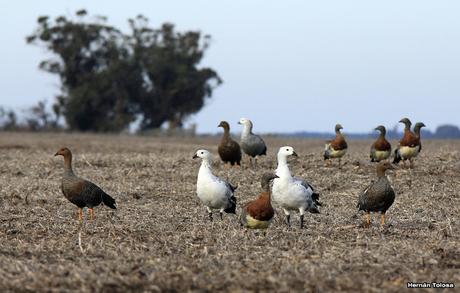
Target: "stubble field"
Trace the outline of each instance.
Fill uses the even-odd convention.
[[[217,216],[213,222],[209,222],[206,211],[197,198],[195,191],[196,177],[200,162],[191,159],[198,148],[206,148],[216,154],[218,138],[168,138],[65,134],[0,133],[0,291],[90,291],[95,292],[166,291],[307,291],[399,291],[406,288],[406,282],[452,282],[460,287],[460,141],[425,141],[414,170],[399,169],[388,174],[398,196],[387,214],[387,225],[382,229],[376,216],[372,228],[364,228],[361,214],[357,214],[356,203],[358,194],[375,176],[374,166],[368,160],[369,141],[350,141],[343,168],[325,166],[321,154],[324,141],[268,138],[268,156],[262,158],[256,168],[227,168],[217,162],[213,172],[238,186],[236,195],[239,206],[253,198],[260,192],[260,175],[276,168],[276,151],[282,145],[292,145],[300,156],[290,160],[291,171],[295,176],[307,179],[319,192],[323,205],[320,214],[306,214],[306,229],[299,230],[298,215],[293,214],[291,230],[286,227],[280,209],[266,234],[241,228],[235,215],[225,214],[222,222]],[[62,146],[67,146],[74,152],[74,169],[76,174],[97,184],[116,199],[118,208],[115,212],[101,205],[95,209],[96,220],[79,222],[76,217],[77,209],[62,196],[60,187],[63,159],[52,155]]]

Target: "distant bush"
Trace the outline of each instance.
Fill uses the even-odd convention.
[[[24,111],[24,115],[22,115],[22,119],[18,119],[18,114],[12,110],[5,109],[4,107],[0,107],[0,130],[23,131],[38,131],[57,130],[63,128],[58,124],[59,116],[57,113],[52,113],[48,111],[46,105],[46,101],[39,101],[37,104]]]
[[[458,126],[452,125],[447,124],[445,125],[438,126],[435,133],[435,137],[438,138],[460,138],[460,130]]]

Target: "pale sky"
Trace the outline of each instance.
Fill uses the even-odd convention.
[[[1,42],[0,53],[0,104],[20,111],[46,97],[50,103],[59,91],[59,79],[38,69],[38,63],[49,55],[41,48],[25,44],[25,38],[36,28],[36,20],[39,15],[72,15],[77,9],[86,8],[89,13],[107,16],[110,24],[127,31],[127,19],[142,14],[149,18],[152,26],[157,27],[165,21],[175,23],[179,30],[199,30],[212,36],[213,41],[202,64],[214,68],[224,80],[224,84],[218,88],[203,110],[188,121],[198,123],[198,132],[216,132],[218,123],[222,120],[229,121],[234,132],[241,130],[236,123],[240,117],[252,118],[257,132],[332,131],[335,123],[340,121],[346,132],[362,132],[370,130],[380,123],[392,128],[405,115],[414,121],[422,121],[432,130],[442,123],[460,124],[460,1],[429,0],[351,1],[340,0],[320,1],[261,1],[257,0],[227,1],[204,0],[198,1],[153,1],[149,0],[113,1],[104,0],[92,1],[49,0],[35,1],[3,1],[0,5],[2,12],[0,31]]]

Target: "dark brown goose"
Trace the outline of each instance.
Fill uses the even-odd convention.
[[[370,212],[381,212],[381,225],[383,226],[385,222],[385,215],[386,211],[390,208],[393,203],[395,199],[395,193],[385,173],[387,171],[385,170],[394,169],[390,162],[386,161],[382,161],[376,166],[377,172],[377,181],[371,183],[359,196],[358,202],[357,206],[359,210],[364,210],[367,214],[366,223],[368,227],[371,221],[370,218]]]
[[[61,189],[65,197],[72,203],[78,207],[78,217],[81,221],[83,217],[82,208],[87,207],[90,215],[90,219],[93,219],[94,215],[93,208],[102,203],[111,208],[116,209],[115,203],[115,199],[114,199],[93,183],[78,177],[74,173],[72,167],[72,152],[67,148],[61,148],[55,155],[56,157],[60,155],[64,157],[64,171],[61,183]]]
[[[250,202],[243,206],[242,212],[240,217],[240,221],[243,226],[247,228],[256,229],[264,229],[268,228],[274,215],[274,210],[272,206],[271,201],[270,181],[276,178],[280,178],[276,174],[267,173],[262,176],[261,182],[262,192],[258,198]]]
[[[324,160],[330,160],[328,159],[338,158],[339,160],[339,165],[340,167],[341,158],[346,154],[348,146],[344,136],[343,135],[340,130],[344,128],[340,124],[336,124],[335,129],[336,137],[332,140],[327,142],[325,146],[324,156]]]
[[[224,131],[221,141],[218,147],[218,152],[221,159],[224,163],[229,163],[233,166],[234,165],[240,165],[242,155],[240,147],[238,143],[231,138],[230,133],[230,127],[227,121],[221,121],[218,127],[223,127]]]
[[[399,121],[405,125],[404,133],[402,139],[400,140],[398,148],[395,150],[393,163],[398,164],[402,160],[404,161],[409,160],[411,168],[413,165],[412,159],[418,155],[420,145],[420,141],[415,134],[411,131],[411,127],[412,123],[408,118],[404,118]]]
[[[379,126],[374,129],[381,132],[380,133],[380,134],[376,141],[372,144],[371,148],[370,153],[371,162],[379,162],[383,160],[385,160],[389,158],[391,154],[391,144],[387,141],[385,137],[386,133],[386,129],[383,125],[379,125]]]

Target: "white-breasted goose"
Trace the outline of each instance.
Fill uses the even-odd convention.
[[[64,157],[64,171],[61,182],[61,188],[62,192],[67,199],[78,207],[78,217],[81,221],[83,217],[82,208],[87,207],[90,215],[90,219],[93,219],[94,213],[93,208],[102,203],[112,209],[116,209],[115,200],[96,185],[75,175],[72,168],[72,153],[68,148],[64,147],[56,152],[55,157],[60,155]]]
[[[341,132],[342,127],[341,124],[336,124],[335,128],[335,132],[336,136],[333,140],[329,141],[325,144],[324,156],[324,160],[328,160],[336,158],[340,159],[339,160],[339,165],[340,167],[341,158],[346,154],[348,146],[346,141],[345,138]]]
[[[256,157],[259,156],[266,155],[267,148],[265,142],[260,136],[256,135],[252,132],[253,126],[252,121],[246,118],[241,118],[238,123],[239,124],[243,125],[243,130],[241,134],[240,144],[243,151],[245,153],[250,157],[251,162],[253,166],[256,164]]]
[[[373,182],[363,190],[359,196],[358,202],[357,206],[359,210],[365,211],[367,215],[366,220],[367,227],[369,226],[371,221],[370,218],[370,212],[381,212],[381,225],[383,226],[385,222],[385,215],[386,211],[390,208],[393,203],[395,199],[395,193],[385,173],[387,171],[385,170],[394,169],[390,162],[386,161],[382,161],[376,166],[378,181]]]
[[[230,127],[227,121],[221,121],[218,127],[222,127],[224,131],[221,141],[218,147],[218,153],[221,159],[225,163],[229,163],[233,166],[234,165],[240,165],[242,155],[241,151],[240,146],[236,141],[231,138],[230,133]]]
[[[374,129],[380,132],[379,136],[376,140],[372,145],[371,147],[370,154],[371,162],[379,162],[383,160],[385,160],[389,158],[391,154],[391,145],[385,137],[386,133],[386,129],[383,125],[380,125]]]
[[[408,118],[404,118],[399,121],[405,125],[404,133],[402,138],[399,143],[399,146],[395,149],[394,154],[394,158],[393,163],[398,164],[402,159],[404,162],[409,159],[410,163],[410,167],[412,167],[413,163],[412,159],[418,155],[420,144],[420,139],[411,131],[411,127],[412,123]]]
[[[258,197],[258,198],[248,203],[243,206],[242,211],[240,218],[240,222],[244,227],[254,229],[265,229],[269,226],[274,215],[274,210],[271,203],[271,198],[270,181],[276,178],[280,178],[275,174],[269,173],[265,173],[262,177],[261,181],[262,193]]]
[[[192,159],[201,158],[202,162],[198,173],[197,182],[197,196],[206,207],[209,218],[212,222],[212,214],[213,210],[219,210],[221,220],[223,217],[223,212],[236,214],[236,199],[234,195],[236,188],[229,183],[213,174],[211,169],[212,161],[212,156],[210,152],[202,149],[197,151]]]
[[[295,210],[299,211],[300,217],[300,227],[303,228],[304,224],[304,214],[306,210],[312,213],[320,213],[318,206],[320,206],[319,199],[319,194],[314,192],[313,187],[304,180],[296,178],[291,175],[287,161],[287,156],[297,156],[297,155],[293,148],[289,146],[284,146],[279,149],[277,156],[278,162],[278,166],[276,170],[276,175],[280,178],[275,178],[272,187],[273,201],[281,207],[285,213],[287,225],[290,227],[290,211]]]

